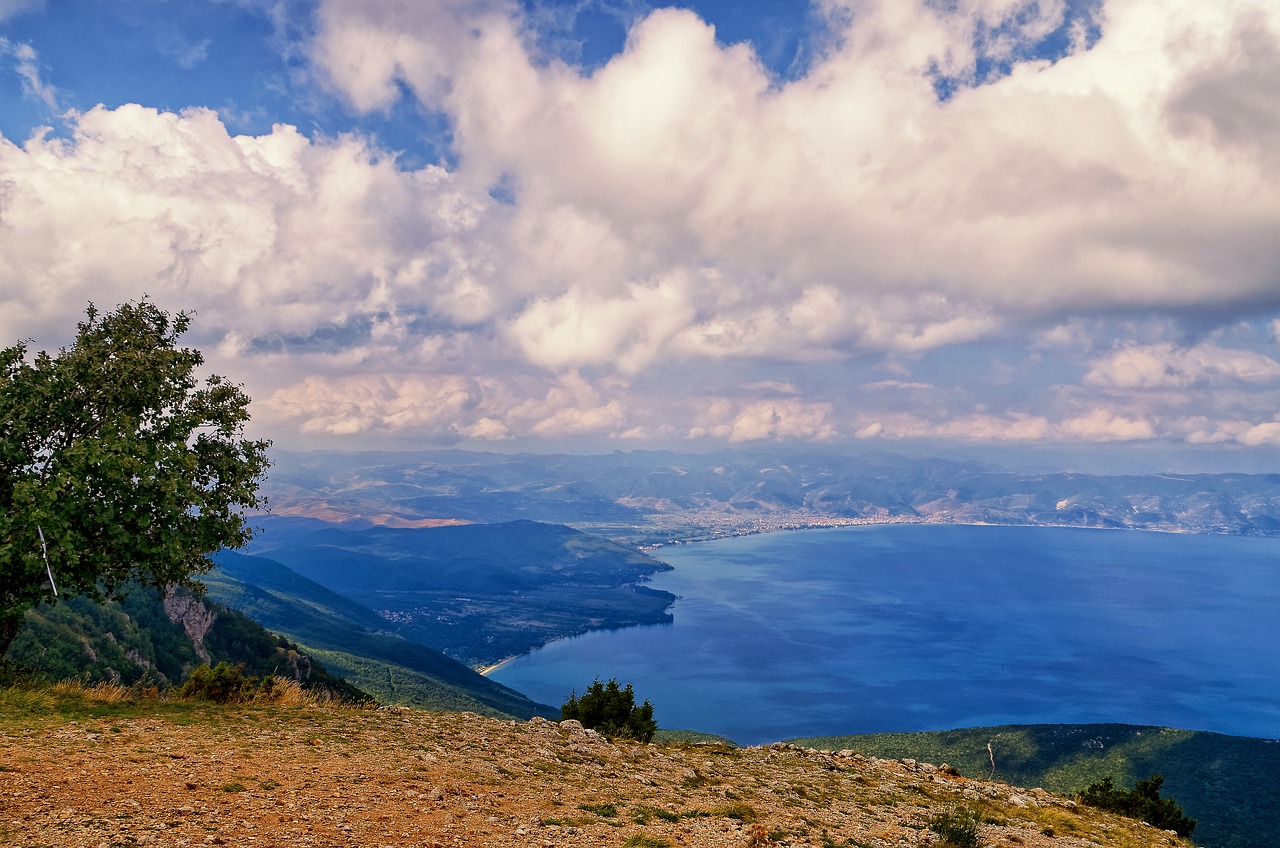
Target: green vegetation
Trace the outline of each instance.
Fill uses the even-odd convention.
[[[837,750],[851,748],[869,755],[888,758],[912,757],[923,762],[951,764],[967,777],[985,779],[994,772],[995,779],[1019,786],[1040,787],[1065,795],[1075,795],[1110,775],[1115,786],[1134,786],[1144,775],[1163,774],[1162,790],[1176,798],[1188,816],[1197,820],[1196,839],[1216,848],[1271,848],[1272,834],[1280,833],[1280,806],[1272,783],[1258,776],[1280,773],[1280,741],[1148,726],[1097,724],[1005,726],[924,733],[898,733],[792,740],[806,747]]]
[[[653,706],[647,701],[636,707],[634,690],[630,683],[621,689],[615,679],[610,679],[606,685],[597,678],[580,698],[573,692],[561,708],[562,719],[572,719],[580,721],[584,727],[597,730],[607,737],[621,737],[648,743],[652,740],[657,727],[653,714]]]
[[[390,631],[418,643],[431,646],[465,664],[479,668],[532,650],[553,640],[594,630],[670,622],[671,594],[641,585],[650,575],[671,567],[623,545],[563,526],[526,521],[428,528],[340,527],[302,518],[265,517],[259,553],[302,577],[383,616],[374,629]],[[259,577],[256,569],[239,567],[233,557],[229,564],[239,579],[256,587],[279,589],[278,575]],[[306,642],[289,623],[261,621]],[[258,619],[253,609],[241,608]]]
[[[197,667],[177,690],[176,697],[194,700],[206,700],[224,704],[240,704],[258,701],[273,702],[288,688],[288,682],[271,675],[261,678],[244,675],[242,664],[233,665],[222,661],[215,666],[204,665]]]
[[[236,716],[249,716],[244,710],[271,712],[276,709],[318,708],[328,710],[368,710],[371,702],[351,702],[333,698],[328,692],[302,689],[295,681],[275,680],[267,688],[259,685],[239,699],[223,701],[211,699],[200,693],[185,696],[178,687],[165,690],[142,684],[127,686],[107,682],[89,683],[73,680],[51,683],[39,679],[10,676],[0,681],[0,719],[12,726],[37,726],[46,722],[61,725],[68,721],[117,720],[141,717],[162,717],[184,725],[193,721],[218,723],[228,716],[226,704],[235,703]],[[118,727],[112,726],[111,731],[118,732]]]
[[[979,837],[979,819],[972,811],[958,808],[939,813],[931,817],[928,822],[928,828],[938,836],[940,840],[937,844],[943,848],[978,848],[981,844]]]
[[[26,609],[69,595],[112,596],[133,581],[160,587],[185,583],[212,566],[206,555],[225,547],[240,547],[252,536],[242,510],[262,505],[256,489],[268,465],[265,442],[244,439],[249,399],[239,387],[216,375],[199,382],[194,373],[204,360],[197,350],[176,346],[191,321],[187,314],[170,315],[144,299],[103,315],[91,304],[71,346],[52,355],[44,350],[29,357],[25,342],[0,350],[0,656],[4,656],[23,625]]]
[[[8,652],[8,666],[44,680],[78,679],[89,683],[108,682],[166,688],[180,684],[201,663],[238,665],[246,676],[292,679],[305,689],[314,689],[344,700],[369,701],[371,695],[332,674],[312,652],[268,631],[244,615],[178,589],[170,598],[194,617],[208,622],[198,648],[181,620],[170,618],[160,590],[136,584],[121,590],[122,598],[112,601],[95,601],[81,595],[55,605],[43,604],[27,612],[23,626]]]
[[[1115,787],[1110,776],[1086,788],[1079,796],[1081,801],[1095,807],[1142,820],[1162,830],[1173,830],[1181,836],[1190,836],[1197,823],[1185,816],[1182,809],[1172,798],[1160,798],[1160,790],[1164,780],[1163,775],[1154,775],[1138,782],[1133,790],[1125,790]]]
[[[688,744],[709,743],[726,746],[732,748],[737,746],[734,742],[722,736],[697,731],[659,728],[655,732],[653,741],[663,743],[684,743]]]
[[[526,719],[536,715],[555,718],[556,709],[536,703],[514,691],[486,679],[464,667],[459,667],[480,682],[475,685],[450,679],[422,668],[421,657],[408,656],[411,650],[425,656],[432,649],[390,636],[381,636],[399,652],[404,652],[406,662],[415,663],[413,667],[367,655],[359,655],[307,645],[304,649],[355,686],[370,693],[381,703],[410,706],[436,711],[469,712],[495,717],[513,717]],[[355,645],[353,649],[364,649],[363,645]]]
[[[668,840],[658,837],[651,836],[643,833],[637,833],[630,837],[623,844],[623,848],[668,848],[672,845]]]
[[[210,596],[249,615],[266,626],[305,646],[307,653],[320,659],[325,665],[384,703],[410,705],[426,709],[465,711],[522,718],[559,716],[556,708],[535,703],[522,694],[488,679],[426,644],[383,631],[392,624],[369,609],[310,580],[274,560],[224,551],[217,556],[218,567],[204,578]]]

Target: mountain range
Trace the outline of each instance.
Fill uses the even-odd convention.
[[[676,541],[810,526],[893,521],[1103,527],[1182,532],[1280,536],[1280,474],[1097,475],[1069,472],[1021,473],[986,464],[871,453],[853,455],[830,452],[755,450],[701,454],[644,451],[594,456],[476,453],[459,451],[400,453],[276,453],[267,492],[275,516],[309,517],[358,526],[423,526],[428,523],[495,522],[524,519],[563,524],[645,547]]]

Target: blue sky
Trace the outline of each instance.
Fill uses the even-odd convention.
[[[197,311],[192,341],[254,396],[255,427],[285,448],[461,446],[494,450],[684,448],[783,443],[1044,458],[1075,465],[1276,470],[1280,424],[1280,10],[1270,0],[1244,0],[1227,8],[1190,0],[822,0],[818,2],[705,2],[665,8],[629,0],[405,0],[0,1],[0,335],[46,348],[64,344],[87,300],[106,305],[148,295],[167,308]]]

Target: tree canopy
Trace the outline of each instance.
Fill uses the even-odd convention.
[[[561,709],[562,720],[572,719],[580,721],[584,727],[597,730],[605,736],[629,738],[644,742],[651,741],[657,728],[653,715],[653,708],[647,699],[640,707],[635,704],[635,695],[631,683],[621,688],[615,679],[610,679],[606,685],[597,678],[580,698],[573,692]]]
[[[129,579],[160,587],[188,583],[212,566],[205,554],[242,545],[253,535],[244,511],[263,506],[257,487],[269,464],[266,453],[269,442],[245,438],[249,399],[239,386],[216,374],[200,380],[201,352],[177,344],[191,324],[188,313],[170,315],[145,298],[104,314],[90,303],[73,343],[54,355],[42,350],[32,356],[23,341],[0,351],[0,657],[7,650],[30,606],[65,595],[113,596]]]
[[[1165,777],[1158,774],[1137,782],[1133,790],[1126,790],[1115,787],[1110,776],[1090,785],[1079,796],[1084,803],[1144,821],[1160,829],[1172,830],[1181,836],[1190,836],[1198,822],[1185,816],[1182,809],[1174,799],[1160,797],[1160,791]]]

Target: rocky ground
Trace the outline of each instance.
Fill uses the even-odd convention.
[[[942,844],[940,816],[976,813],[982,846],[1057,847],[1189,845],[1138,822],[1093,811],[1047,793],[962,778],[946,769],[908,761],[877,760],[852,752],[812,752],[781,745],[744,749],[713,745],[612,743],[574,723],[506,722],[472,715],[304,706],[146,706],[70,714],[10,697],[0,707],[0,845],[29,846],[494,846],[736,846],[791,845],[915,846]]]

